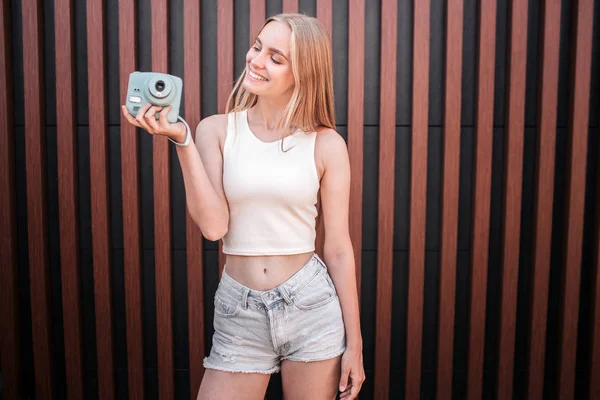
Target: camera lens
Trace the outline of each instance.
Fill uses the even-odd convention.
[[[161,92],[165,89],[165,85],[164,81],[160,80],[156,82],[155,87],[157,91]]]

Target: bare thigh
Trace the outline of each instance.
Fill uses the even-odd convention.
[[[335,399],[338,392],[338,387],[341,375],[341,355],[335,358],[327,360],[310,362],[303,362],[287,360],[283,360],[281,372],[283,391],[285,400],[330,400]]]
[[[252,373],[234,373],[211,369],[206,369],[198,393],[197,400],[230,400],[243,398],[250,400],[263,400],[270,378],[270,374]]]

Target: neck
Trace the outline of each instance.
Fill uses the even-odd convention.
[[[277,123],[282,115],[286,106],[289,102],[290,96],[286,96],[286,98],[280,97],[276,99],[259,96],[256,105],[252,108],[253,119],[256,124],[263,129],[270,131],[277,129]]]

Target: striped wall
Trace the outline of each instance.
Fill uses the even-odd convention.
[[[204,240],[186,211],[183,178],[173,145],[127,124],[119,114],[130,71],[164,71],[184,78],[183,115],[192,127],[204,117],[222,111],[236,76],[244,69],[244,54],[267,16],[282,12],[300,12],[318,17],[332,37],[338,131],[347,142],[352,167],[350,231],[355,253],[366,375],[360,399],[508,399],[597,399],[600,391],[600,2],[591,0],[379,0],[85,0],[2,0],[0,11],[0,114],[0,222],[3,237],[0,253],[0,398],[5,399],[154,399],[195,399],[204,371],[201,363],[211,346],[214,295],[225,259],[219,243]],[[270,399],[281,399],[281,376],[273,375],[266,395]],[[322,255],[324,227],[318,220],[317,251]]]

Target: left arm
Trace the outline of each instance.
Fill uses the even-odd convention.
[[[362,352],[362,338],[360,326],[359,303],[356,278],[354,254],[349,232],[350,163],[346,144],[341,136],[333,130],[329,129],[319,132],[319,145],[324,171],[321,181],[321,202],[325,228],[324,257],[331,277],[334,282],[341,304],[346,334],[347,346],[349,350]]]

